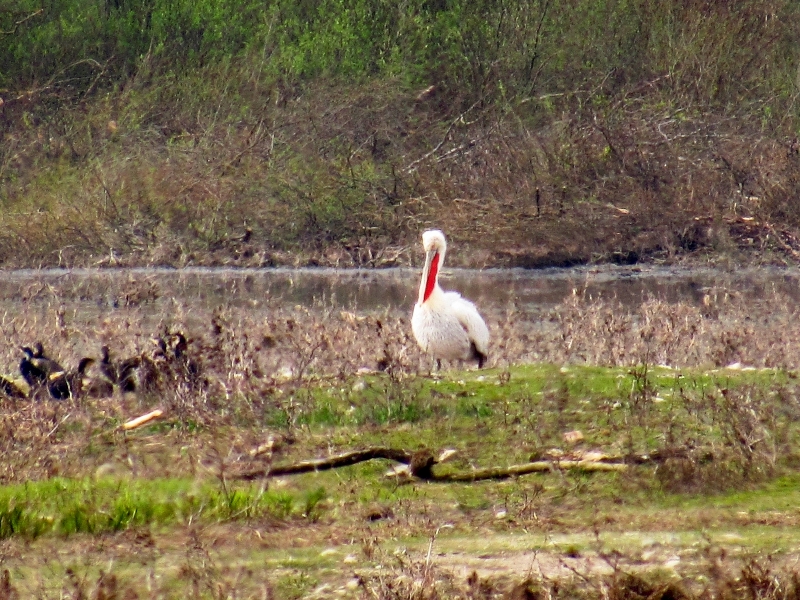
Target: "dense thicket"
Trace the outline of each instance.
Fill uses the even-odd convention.
[[[794,1],[604,0],[352,0],[274,0],[21,0],[0,6],[1,185],[0,261],[36,264],[91,262],[104,255],[137,262],[215,262],[232,258],[256,264],[282,263],[281,252],[302,250],[306,260],[385,263],[403,259],[399,252],[376,261],[375,252],[416,238],[419,228],[434,221],[464,240],[489,249],[484,263],[542,264],[613,258],[628,260],[738,244],[742,229],[755,248],[798,251],[792,228],[800,225],[800,174],[795,160],[800,86],[800,5]],[[27,258],[18,260],[21,239]]]

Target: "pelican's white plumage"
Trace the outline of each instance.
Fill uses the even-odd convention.
[[[446,254],[446,241],[443,233],[438,230],[430,230],[423,233],[422,237],[426,258],[419,290],[419,297],[414,309],[411,322],[413,334],[423,351],[431,355],[439,364],[441,360],[476,360],[481,368],[488,357],[489,333],[487,326],[473,303],[463,298],[456,292],[444,292],[438,284],[438,275]]]

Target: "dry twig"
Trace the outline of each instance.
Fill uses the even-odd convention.
[[[157,409],[146,414],[126,422],[122,426],[122,430],[131,430],[139,427],[163,415],[163,410]]]

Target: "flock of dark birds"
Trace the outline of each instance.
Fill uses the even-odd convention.
[[[98,369],[91,369],[98,361],[91,357],[81,358],[76,369],[66,369],[54,359],[47,355],[41,342],[36,342],[32,348],[27,346],[21,348],[23,356],[19,365],[19,372],[26,385],[0,374],[0,394],[13,399],[44,399],[65,400],[73,398],[110,398],[117,389],[122,392],[153,391],[165,372],[178,366],[185,370],[196,369],[196,364],[187,356],[188,342],[183,333],[172,333],[152,339],[156,346],[154,351],[119,360],[113,360],[108,346],[102,346]]]

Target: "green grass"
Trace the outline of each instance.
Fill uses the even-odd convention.
[[[322,388],[290,397],[292,416],[270,424],[295,425],[328,432],[337,443],[345,444],[354,439],[367,443],[441,447],[449,440],[463,449],[476,439],[475,428],[480,425],[482,442],[486,448],[506,448],[507,441],[493,432],[527,437],[527,445],[561,444],[564,432],[581,429],[587,444],[619,453],[626,444],[643,453],[662,445],[667,434],[693,440],[720,441],[728,424],[723,415],[736,408],[728,405],[726,396],[753,394],[763,403],[769,387],[784,385],[789,381],[787,374],[772,370],[710,373],[699,370],[643,369],[584,367],[560,368],[548,365],[515,368],[507,381],[495,370],[411,383],[403,393],[388,392],[386,378],[364,377],[351,387]]]
[[[0,539],[16,536],[35,538],[47,533],[66,535],[82,533],[95,534],[118,531],[140,526],[155,526],[159,527],[197,522],[221,522],[232,520],[265,517],[284,519],[298,513],[313,515],[315,508],[326,492],[321,488],[310,493],[298,503],[289,493],[264,491],[255,486],[240,486],[224,489],[219,485],[178,479],[152,480],[126,479],[89,479],[75,480],[55,478],[46,480],[0,487]]]
[[[710,497],[681,498],[677,496],[669,499],[667,504],[678,508],[693,509],[704,507],[710,507],[724,509],[734,509],[753,514],[769,511],[791,511],[800,505],[800,475],[790,474],[773,480],[758,488],[744,491],[735,491]]]

